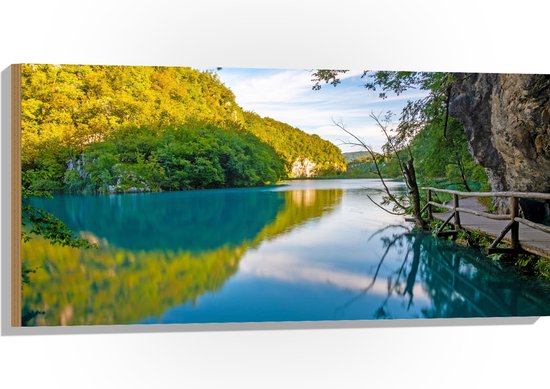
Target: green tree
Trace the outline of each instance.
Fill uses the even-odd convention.
[[[449,117],[449,106],[453,85],[456,81],[455,75],[451,73],[409,72],[399,72],[385,71],[371,72],[365,71],[362,77],[366,80],[364,85],[367,89],[380,92],[379,97],[385,100],[390,92],[399,95],[409,89],[419,89],[427,92],[424,97],[414,100],[409,100],[400,115],[398,125],[390,132],[387,126],[374,117],[387,139],[384,149],[393,153],[398,160],[401,150],[406,150],[408,155],[400,165],[411,196],[412,212],[419,225],[425,225],[420,214],[420,199],[413,151],[421,151],[425,158],[424,172],[428,176],[436,172],[435,165],[430,166],[429,157],[436,153],[448,155],[452,162],[448,158],[444,166],[451,168],[444,173],[452,176],[457,171],[464,188],[469,191],[468,175],[475,176],[478,180],[487,181],[466,150],[466,140],[460,125]],[[314,89],[319,89],[324,84],[331,84],[335,86],[339,83],[339,75],[346,71],[338,70],[319,70],[313,73]]]
[[[423,179],[423,183],[432,186],[443,186],[455,189],[468,191],[488,189],[487,177],[484,169],[475,163],[468,149],[464,132],[461,125],[455,120],[450,117],[446,137],[437,125],[427,125],[415,138],[412,143],[413,152],[416,157],[416,164],[420,175]]]

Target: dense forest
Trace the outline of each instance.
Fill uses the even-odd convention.
[[[283,178],[330,174],[345,170],[346,163],[337,147],[315,135],[309,135],[286,124],[245,111],[236,104],[234,94],[221,83],[214,73],[178,67],[87,66],[73,65],[24,65],[22,71],[22,159],[24,178],[30,193],[57,192],[109,192],[179,190],[206,188],[255,186],[273,183]]]

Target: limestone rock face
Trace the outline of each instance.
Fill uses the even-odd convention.
[[[457,78],[461,81],[453,88],[450,113],[464,124],[467,138],[475,160],[487,169],[493,190],[550,192],[550,75],[492,74],[458,74]]]
[[[493,191],[519,191],[550,192],[550,75],[494,74],[456,74],[460,81],[453,87],[450,108],[450,113],[464,124],[466,134],[471,151],[478,163],[486,168]],[[544,204],[523,199],[520,203],[524,216],[532,220],[548,222],[549,214],[548,202]],[[503,211],[508,207],[503,203],[499,203],[499,208]]]
[[[303,159],[298,159],[293,163],[290,175],[291,178],[304,178],[302,177],[308,178],[312,177],[316,175],[316,163],[306,158]]]

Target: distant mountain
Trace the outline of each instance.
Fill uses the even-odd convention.
[[[332,174],[346,171],[347,164],[339,148],[332,143],[321,138],[317,134],[310,135],[297,128],[267,117],[263,118],[254,113],[244,111],[245,129],[251,133],[263,142],[271,146],[279,156],[283,159],[287,173],[291,178],[316,176],[326,174]]]
[[[350,152],[342,153],[343,156],[348,163],[353,161],[354,160],[359,158],[363,158],[370,157],[370,154],[366,151],[359,151],[355,152]]]

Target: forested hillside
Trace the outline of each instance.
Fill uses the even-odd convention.
[[[287,171],[289,171],[291,177],[312,176],[320,174],[333,174],[337,172],[342,172],[346,170],[346,162],[339,148],[333,144],[322,139],[317,135],[310,135],[285,123],[280,122],[270,118],[262,118],[257,114],[245,111],[244,116],[246,124],[246,129],[256,136],[262,141],[272,146],[277,153],[283,158]]]
[[[25,179],[33,191],[89,191],[96,192],[138,190],[172,190],[261,185],[275,182],[286,177],[317,175],[345,170],[345,161],[337,147],[315,135],[309,135],[288,125],[244,111],[236,104],[234,94],[220,82],[215,74],[179,67],[88,66],[72,65],[24,65],[22,77],[22,160]]]

